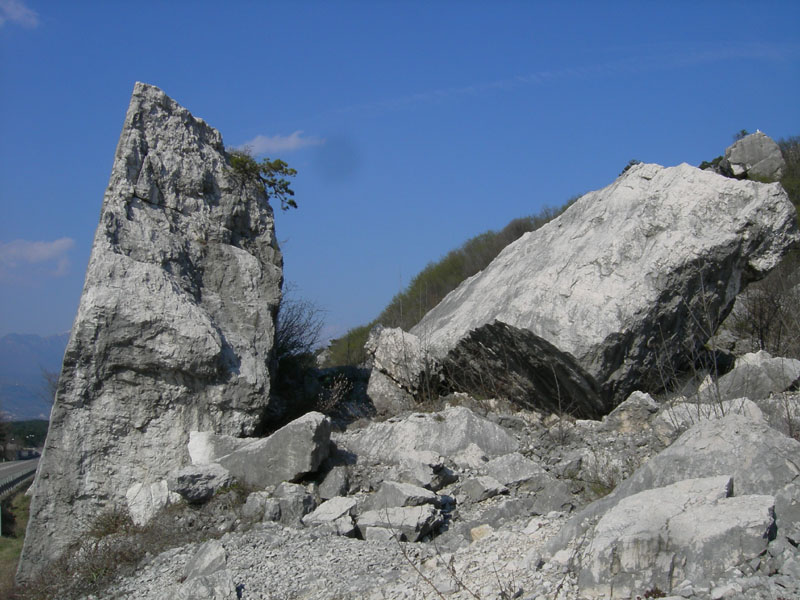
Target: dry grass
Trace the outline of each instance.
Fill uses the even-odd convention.
[[[25,487],[17,493],[3,501],[3,535],[0,539],[0,598],[12,598],[14,587],[14,579],[24,540],[25,531],[27,526],[30,498],[24,495]]]
[[[144,527],[136,527],[124,511],[110,511],[99,515],[85,538],[68,550],[62,558],[49,565],[45,574],[23,586],[14,587],[12,571],[7,588],[0,590],[0,597],[9,600],[69,600],[101,592],[117,577],[132,574],[145,555],[155,555],[170,548],[219,537],[239,525],[238,510],[248,493],[244,488],[234,487],[217,494],[210,502],[198,508],[183,504],[172,505],[161,512]]]

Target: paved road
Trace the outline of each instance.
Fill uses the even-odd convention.
[[[8,477],[20,474],[26,471],[34,470],[38,463],[38,458],[33,459],[23,460],[4,462],[0,463],[0,481],[4,480]]]

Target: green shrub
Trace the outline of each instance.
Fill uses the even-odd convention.
[[[275,198],[280,200],[282,211],[297,207],[296,201],[293,199],[294,193],[287,178],[296,176],[297,171],[280,159],[273,159],[265,158],[260,162],[256,161],[249,149],[227,149],[231,171],[243,181],[254,181],[263,186],[268,198]]]

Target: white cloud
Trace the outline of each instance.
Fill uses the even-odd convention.
[[[0,0],[0,28],[7,23],[14,23],[27,28],[34,28],[38,26],[39,22],[39,17],[37,13],[29,8],[20,0]]]
[[[53,270],[48,270],[48,274],[57,277],[66,275],[69,270],[69,260],[67,254],[75,245],[74,239],[64,237],[51,241],[39,241],[17,240],[5,243],[0,243],[0,277],[15,269],[28,265],[52,266]]]
[[[247,148],[255,154],[286,152],[297,150],[305,147],[321,145],[325,143],[325,139],[316,137],[303,137],[303,131],[299,130],[288,136],[277,135],[271,136],[258,135],[250,141],[244,143],[241,147]]]

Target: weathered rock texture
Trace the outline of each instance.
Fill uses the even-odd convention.
[[[292,482],[297,480],[305,474],[316,471],[329,454],[331,425],[330,419],[320,412],[311,412],[291,422],[268,437],[254,441],[220,458],[219,463],[226,469],[241,483],[248,486],[262,488],[273,486],[285,481]]]
[[[698,586],[723,575],[726,571],[763,554],[774,533],[774,497],[766,495],[749,495],[731,498],[734,483],[728,476],[684,480],[668,486],[647,490],[623,499],[602,517],[595,528],[593,537],[585,552],[586,558],[579,574],[579,584],[583,593],[604,598],[631,598],[638,591],[656,588],[670,592],[687,578]]]
[[[232,435],[252,434],[268,406],[269,390],[268,363],[274,338],[274,314],[280,298],[282,259],[275,239],[273,213],[264,191],[256,182],[243,180],[230,170],[220,134],[154,87],[137,82],[128,109],[103,204],[79,308],[66,353],[38,478],[19,574],[22,580],[46,565],[82,534],[101,511],[124,505],[124,493],[134,484],[161,480],[174,469],[189,462],[187,447],[190,429]]]
[[[453,389],[486,397],[499,397],[512,399],[521,407],[545,409],[555,413],[568,413],[581,417],[596,418],[607,412],[597,382],[581,368],[574,358],[528,330],[516,328],[501,322],[495,321],[472,330],[444,357],[442,369],[449,384]]]
[[[528,330],[568,353],[603,386],[605,395],[616,404],[636,389],[663,389],[663,365],[679,365],[700,348],[728,312],[743,284],[765,275],[798,240],[794,209],[781,185],[732,180],[684,164],[667,169],[651,163],[634,166],[607,188],[585,195],[556,220],[510,244],[485,270],[462,283],[410,331],[438,356],[443,356],[472,330],[497,320]]]
[[[497,456],[518,450],[518,442],[501,427],[476,415],[464,407],[450,407],[438,414],[414,413],[402,420],[392,420],[374,424],[369,428],[338,438],[337,443],[358,456],[397,465],[406,458],[419,456],[421,452],[430,452],[444,456],[458,454],[474,444],[488,456]]]
[[[758,178],[776,181],[781,178],[785,166],[785,162],[778,144],[764,133],[758,131],[739,140],[726,149],[724,157],[720,164],[721,170],[724,174],[738,178]]]
[[[423,346],[418,338],[398,328],[379,327],[370,332],[365,348],[372,367],[367,392],[378,413],[396,414],[404,410],[412,408],[416,401],[435,396],[438,390],[436,381],[440,365]]]

